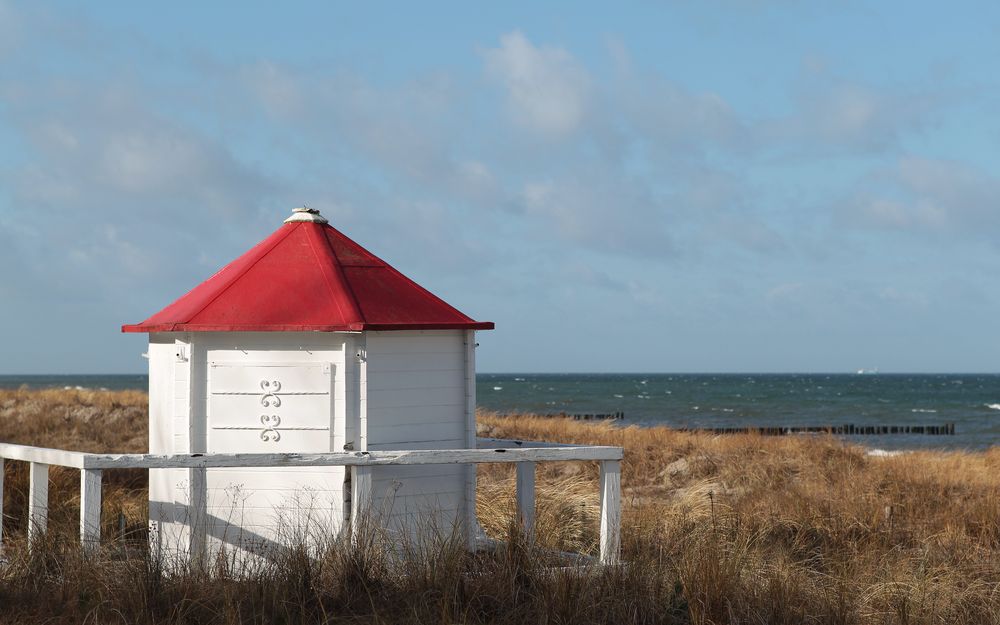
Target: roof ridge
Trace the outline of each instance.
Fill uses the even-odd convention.
[[[339,268],[339,259],[327,240],[326,233],[321,231],[325,224],[314,224],[307,232],[309,246],[320,267],[322,275],[330,290],[330,296],[334,304],[340,312],[341,316],[346,318],[353,317],[364,324],[364,318],[360,309],[359,303],[345,276]],[[333,292],[335,288],[331,281],[333,271],[341,289],[348,293],[352,310],[345,311],[341,304],[341,298],[337,298]],[[317,245],[325,246],[334,259],[333,267],[329,267],[327,262],[320,255]],[[320,243],[314,240],[319,237]],[[351,313],[345,316],[345,312]]]
[[[338,255],[338,262],[341,267],[375,267],[387,269],[406,281],[424,293],[437,300],[463,317],[470,321],[474,321],[473,319],[424,287],[398,270],[391,264],[375,254],[329,224],[324,226],[351,242],[376,261],[382,264],[360,264],[340,263]],[[357,301],[356,296],[348,283],[353,299]],[[336,251],[331,249],[336,256]],[[360,301],[358,304],[360,309]]]
[[[370,265],[346,265],[341,262],[339,255],[331,243],[328,235],[324,232],[323,238],[328,248],[337,261],[337,271],[344,283],[349,293],[362,324],[367,323],[367,319],[360,301],[349,280],[343,270],[343,266],[372,266]],[[382,262],[385,262],[379,259],[341,232],[327,223],[324,227],[353,243],[371,256]]]

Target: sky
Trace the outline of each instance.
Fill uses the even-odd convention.
[[[0,374],[143,372],[145,336],[120,334],[120,325],[146,319],[272,232],[296,205],[319,208],[333,225],[474,319],[494,321],[497,329],[479,334],[478,367],[483,372],[846,372],[862,368],[907,372],[995,372],[1000,370],[1000,60],[1000,3],[721,0],[618,3],[252,3],[0,2]]]

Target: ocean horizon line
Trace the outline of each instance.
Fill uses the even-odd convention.
[[[1000,375],[1000,371],[938,371],[866,370],[808,371],[668,371],[517,371],[513,370],[497,371],[476,371],[477,375],[619,375],[631,376],[652,375],[770,375],[781,376],[804,375],[904,375],[952,375],[967,376]],[[80,373],[46,372],[44,373],[0,373],[0,378],[27,377],[109,377],[148,376],[149,373],[113,372]]]

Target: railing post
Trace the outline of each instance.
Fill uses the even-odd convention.
[[[535,463],[528,461],[516,463],[516,497],[519,522],[525,537],[530,540],[533,538],[535,517]]]
[[[4,458],[0,456],[0,555],[2,555],[3,547],[3,501],[4,479],[5,472],[4,471]]]
[[[207,472],[204,467],[189,469],[189,556],[192,564],[197,567],[203,566],[206,558],[207,540]]]
[[[49,465],[41,463],[31,462],[29,470],[29,519],[28,528],[29,544],[34,542],[36,538],[44,534],[47,529],[48,501],[48,481]]]
[[[600,560],[602,564],[614,564],[618,562],[620,557],[621,496],[620,460],[606,460],[600,462]]]
[[[465,398],[465,417],[466,449],[477,449],[476,384],[475,370],[476,344],[474,330],[465,330],[464,335]],[[466,549],[472,553],[477,550],[481,531],[479,526],[476,507],[477,503],[477,466],[474,462],[464,465],[465,481],[465,494],[464,501]]]
[[[366,523],[372,522],[371,516],[373,499],[372,494],[373,489],[372,478],[372,467],[353,465],[351,469],[351,517],[350,521],[352,541],[356,544],[362,537],[362,532]]]
[[[80,491],[80,530],[81,546],[85,552],[94,552],[100,545],[102,485],[102,470],[82,469],[80,473],[81,480]]]

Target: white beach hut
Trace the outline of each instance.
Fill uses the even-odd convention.
[[[122,326],[122,331],[149,333],[150,445],[151,454],[282,453],[475,448],[475,330],[492,329],[493,323],[474,321],[409,279],[334,228],[315,209],[299,208],[271,235],[172,304],[140,324]],[[181,469],[150,469],[149,499],[152,536],[164,547],[188,548],[190,515],[205,514],[208,546],[254,549],[309,536],[336,536],[350,519],[350,473],[342,466],[294,468],[215,468],[199,473]],[[380,468],[371,487],[373,511],[389,526],[413,528],[431,518],[439,530],[474,528],[474,465],[439,464]]]

